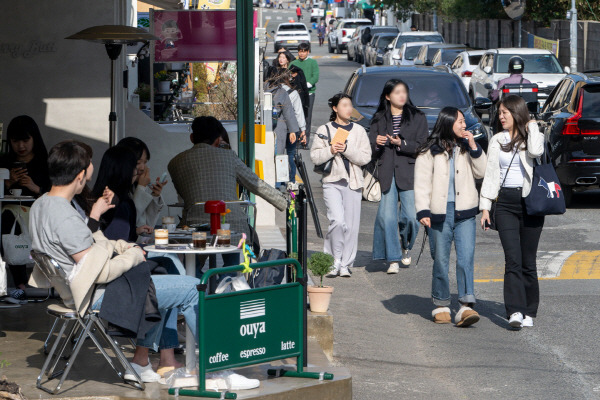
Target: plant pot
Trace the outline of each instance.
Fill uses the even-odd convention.
[[[170,89],[171,81],[159,81],[158,84],[158,89],[159,93],[166,93],[170,92]]]
[[[308,286],[307,291],[309,296],[310,306],[310,311],[318,313],[324,313],[328,311],[330,301],[334,288],[330,286],[319,287],[315,286]]]
[[[140,108],[143,109],[150,109],[151,105],[151,102],[140,102]]]

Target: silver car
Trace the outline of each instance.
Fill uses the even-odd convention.
[[[399,33],[395,40],[392,43],[393,48],[389,49],[384,58],[384,65],[394,65],[393,61],[398,54],[399,50],[404,43],[413,42],[428,42],[445,43],[444,39],[440,33],[431,31],[410,31]]]

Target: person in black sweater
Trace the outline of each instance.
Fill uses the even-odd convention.
[[[10,178],[5,181],[5,193],[9,195],[11,190],[18,189],[22,190],[21,195],[38,197],[50,189],[47,162],[48,154],[38,126],[31,116],[22,115],[14,118],[9,123],[6,131],[7,135],[8,148],[7,153],[0,158],[0,168],[7,168],[10,172]],[[16,289],[10,292],[6,300],[20,304],[27,302],[24,290],[28,279],[25,265],[9,265],[10,270]],[[9,233],[15,221],[15,215],[13,211],[7,210],[8,206],[3,209],[1,230],[3,234]],[[18,223],[14,234],[22,234]]]

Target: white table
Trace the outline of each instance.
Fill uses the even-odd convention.
[[[215,247],[207,246],[205,250],[201,250],[192,248],[184,249],[168,249],[156,248],[154,245],[144,246],[144,250],[148,252],[154,252],[180,254],[184,254],[185,260],[186,275],[196,277],[196,255],[204,255],[209,257],[209,268],[216,268],[216,256],[220,254],[228,254],[242,251],[235,246],[221,247]],[[186,368],[188,372],[194,370],[196,366],[195,352],[196,346],[195,338],[188,326],[186,330]],[[209,281],[208,289],[207,289],[210,294],[211,285]]]

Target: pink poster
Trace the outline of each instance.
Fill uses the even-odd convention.
[[[154,34],[160,39],[155,42],[155,62],[191,62],[236,61],[236,14],[234,10],[191,11],[184,10],[182,11],[154,11],[153,18],[153,26]]]

